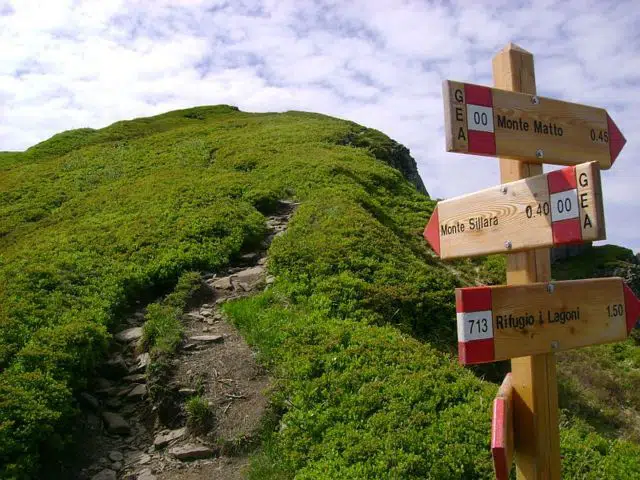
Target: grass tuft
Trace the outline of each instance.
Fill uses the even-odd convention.
[[[201,396],[195,396],[188,399],[185,404],[185,408],[187,415],[187,426],[190,431],[196,434],[205,434],[213,428],[215,423],[215,416],[206,399]]]

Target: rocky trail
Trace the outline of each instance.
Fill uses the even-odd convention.
[[[242,255],[241,263],[230,267],[224,272],[204,274],[205,291],[183,316],[185,332],[183,343],[168,365],[158,368],[152,364],[148,353],[137,354],[137,343],[142,335],[145,312],[142,308],[124,322],[124,329],[115,335],[109,358],[102,366],[90,389],[79,394],[81,417],[76,426],[77,448],[72,465],[67,466],[64,478],[76,478],[85,480],[152,480],[241,479],[248,462],[248,453],[255,446],[264,415],[268,408],[268,393],[271,383],[268,373],[256,362],[255,354],[237,331],[224,317],[220,309],[221,303],[271,287],[274,278],[266,274],[266,251],[273,238],[285,231],[296,204],[283,201],[277,214],[267,218],[269,233],[260,251]],[[211,413],[211,425],[187,425],[187,401],[196,396],[205,400]],[[149,393],[152,388],[156,393],[152,402]]]

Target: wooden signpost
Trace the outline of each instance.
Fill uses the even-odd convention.
[[[555,352],[595,344],[625,340],[640,314],[640,302],[620,278],[612,278],[551,282],[549,246],[605,239],[605,232],[599,171],[611,167],[627,140],[605,110],[536,96],[533,55],[511,43],[493,58],[494,88],[451,81],[443,83],[447,151],[500,157],[501,186],[439,202],[423,235],[442,259],[507,252],[507,286],[456,289],[459,359],[463,365],[511,359],[511,372],[503,384],[494,403],[492,431],[492,452],[496,477],[500,480],[508,478],[514,457],[518,479],[555,480],[560,479],[560,455]],[[570,166],[543,176],[542,163]]]
[[[621,278],[614,277],[521,285],[460,288],[456,290],[456,302],[459,362],[464,365],[491,362],[536,354],[556,352],[591,345],[621,341],[627,338],[640,313],[640,302]]]
[[[453,152],[516,158],[526,162],[574,165],[589,160],[598,161],[602,169],[610,168],[626,141],[606,110],[517,92],[446,80],[443,84],[443,94],[445,101],[445,129],[447,141],[447,150]]]
[[[513,252],[534,248],[547,247],[605,239],[605,229],[599,168],[597,162],[590,162],[490,188],[485,190],[439,202],[424,231],[424,236],[437,254],[443,259]]]

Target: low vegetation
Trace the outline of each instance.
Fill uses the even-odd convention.
[[[640,443],[640,347],[640,332],[637,328],[626,341],[563,352],[558,357],[560,388],[560,405],[566,410],[585,419],[607,438],[621,438]],[[616,276],[621,276],[640,298],[640,264],[631,250],[613,245],[605,245],[592,248],[585,253],[554,265],[553,274],[556,280]]]
[[[171,355],[176,351],[182,340],[184,331],[181,319],[187,303],[201,287],[201,276],[196,272],[187,272],[180,276],[175,289],[162,301],[148,305],[143,328],[143,335],[140,341],[140,348],[145,351],[149,351],[153,358],[163,355]]]
[[[201,396],[195,396],[188,399],[185,406],[187,417],[187,426],[191,432],[198,434],[205,434],[213,428],[215,418],[213,412],[205,398]]]
[[[74,396],[104,356],[112,328],[137,302],[148,303],[177,288],[163,301],[149,305],[142,345],[158,357],[149,369],[163,372],[163,353],[172,352],[181,339],[180,313],[197,277],[184,272],[218,270],[263,241],[266,215],[273,211],[279,198],[302,202],[286,232],[271,244],[269,269],[278,279],[273,287],[258,296],[231,303],[225,309],[277,377],[273,422],[265,429],[263,447],[252,464],[254,478],[490,478],[489,436],[490,406],[497,385],[481,379],[484,371],[460,368],[455,357],[454,287],[477,282],[500,283],[504,273],[500,257],[443,264],[428,251],[420,234],[436,203],[410,185],[397,168],[396,144],[380,133],[349,122],[309,113],[247,114],[226,106],[195,108],[117,124],[102,130],[81,129],[60,134],[22,153],[0,153],[0,478],[37,478],[41,460],[59,454],[68,439],[68,425],[74,414]],[[603,432],[593,419],[569,408],[563,414],[562,445],[566,478],[632,478],[640,475],[638,444]]]

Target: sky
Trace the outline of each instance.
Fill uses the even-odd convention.
[[[517,1],[289,0],[244,0],[212,1],[188,0],[96,0],[0,1],[0,150],[23,150],[59,132],[81,127],[102,128],[116,121],[201,105],[229,104],[251,112],[298,110],[312,111],[347,119],[382,131],[409,148],[431,197],[450,198],[499,184],[498,159],[445,152],[442,80],[447,79],[492,86],[491,58],[511,41],[534,54],[538,95],[605,108],[628,140],[613,168],[602,172],[607,241],[640,250],[640,167],[636,146],[640,131],[640,1],[543,0],[532,2]]]

